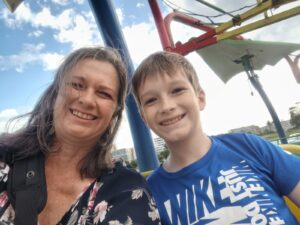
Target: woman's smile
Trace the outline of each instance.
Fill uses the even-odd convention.
[[[75,110],[72,109],[70,110],[73,115],[81,119],[88,120],[93,120],[97,119],[97,117],[89,114],[85,113]]]

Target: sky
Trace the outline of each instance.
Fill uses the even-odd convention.
[[[0,1],[0,127],[0,133],[7,131],[6,124],[10,118],[30,111],[34,106],[40,95],[51,82],[56,69],[66,54],[79,47],[93,45],[104,45],[103,41],[88,2],[84,0],[42,0],[30,1],[26,0],[12,13],[8,10],[3,1]],[[206,108],[201,114],[204,130],[210,135],[225,133],[231,129],[251,125],[263,126],[272,119],[260,96],[251,85],[246,74],[242,72],[234,77],[225,84],[211,69],[197,53],[191,53],[186,56],[192,63],[196,69],[202,86],[206,93],[207,103]],[[143,58],[156,51],[163,50],[147,0],[132,0],[128,1],[112,0],[114,6],[135,68]],[[289,108],[300,101],[300,84],[297,84],[289,67],[285,60],[281,60],[274,66],[267,66],[256,72],[265,91],[272,103],[281,121],[290,119]],[[243,38],[275,42],[300,43],[300,16],[298,15],[280,22],[243,34]],[[204,15],[218,15],[219,12],[214,11],[196,1],[174,0],[165,0],[165,4],[158,0],[164,16],[171,12],[170,6],[177,9]],[[174,41],[185,41],[193,37],[199,36],[202,32],[179,23],[173,22],[171,28]],[[126,116],[115,142],[118,148],[129,147],[133,146]],[[227,10],[234,10],[243,7],[236,5],[236,0],[215,0],[209,2]],[[241,1],[246,5],[252,5],[256,0]],[[228,17],[218,17],[214,20],[218,22],[228,19]],[[22,121],[13,126],[14,131],[22,125]],[[275,14],[286,7],[279,7],[274,12]],[[299,2],[293,3],[290,7],[299,6]],[[205,22],[209,21],[203,17],[197,17]],[[299,54],[299,51],[292,55]]]

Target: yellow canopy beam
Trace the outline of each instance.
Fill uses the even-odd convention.
[[[252,23],[246,25],[228,32],[221,33],[219,32],[224,29],[222,24],[221,26],[216,28],[217,33],[216,37],[218,41],[230,38],[241,34],[247,32],[272,24],[291,17],[300,14],[300,6],[293,8],[275,15],[271,16],[265,18]],[[225,22],[224,27],[224,28],[228,26]],[[232,23],[233,26],[233,22],[229,22],[227,23]]]

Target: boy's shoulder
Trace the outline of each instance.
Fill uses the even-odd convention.
[[[154,182],[155,182],[155,181],[160,175],[159,171],[162,170],[161,166],[159,166],[159,167],[153,170],[151,174],[149,174],[149,175],[146,180],[147,180],[147,183],[150,184]]]
[[[261,154],[265,152],[271,151],[277,148],[281,148],[278,146],[276,146],[272,143],[257,135],[248,133],[227,133],[229,134],[224,134],[213,136],[211,136],[213,142],[220,144],[224,147],[227,147],[235,151],[250,152],[251,154],[255,152],[257,153],[255,154]]]
[[[210,137],[213,139],[218,140],[222,142],[226,142],[230,141],[237,142],[244,142],[261,141],[265,141],[264,139],[254,134],[246,133],[225,133],[227,134],[223,134],[212,136]]]

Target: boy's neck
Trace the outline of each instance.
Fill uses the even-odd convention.
[[[183,142],[177,143],[167,143],[170,153],[168,159],[164,162],[163,166],[166,171],[171,172],[176,172],[200,159],[207,153],[211,146],[211,142],[210,138],[204,133],[202,132],[198,135],[196,135],[187,140]]]

